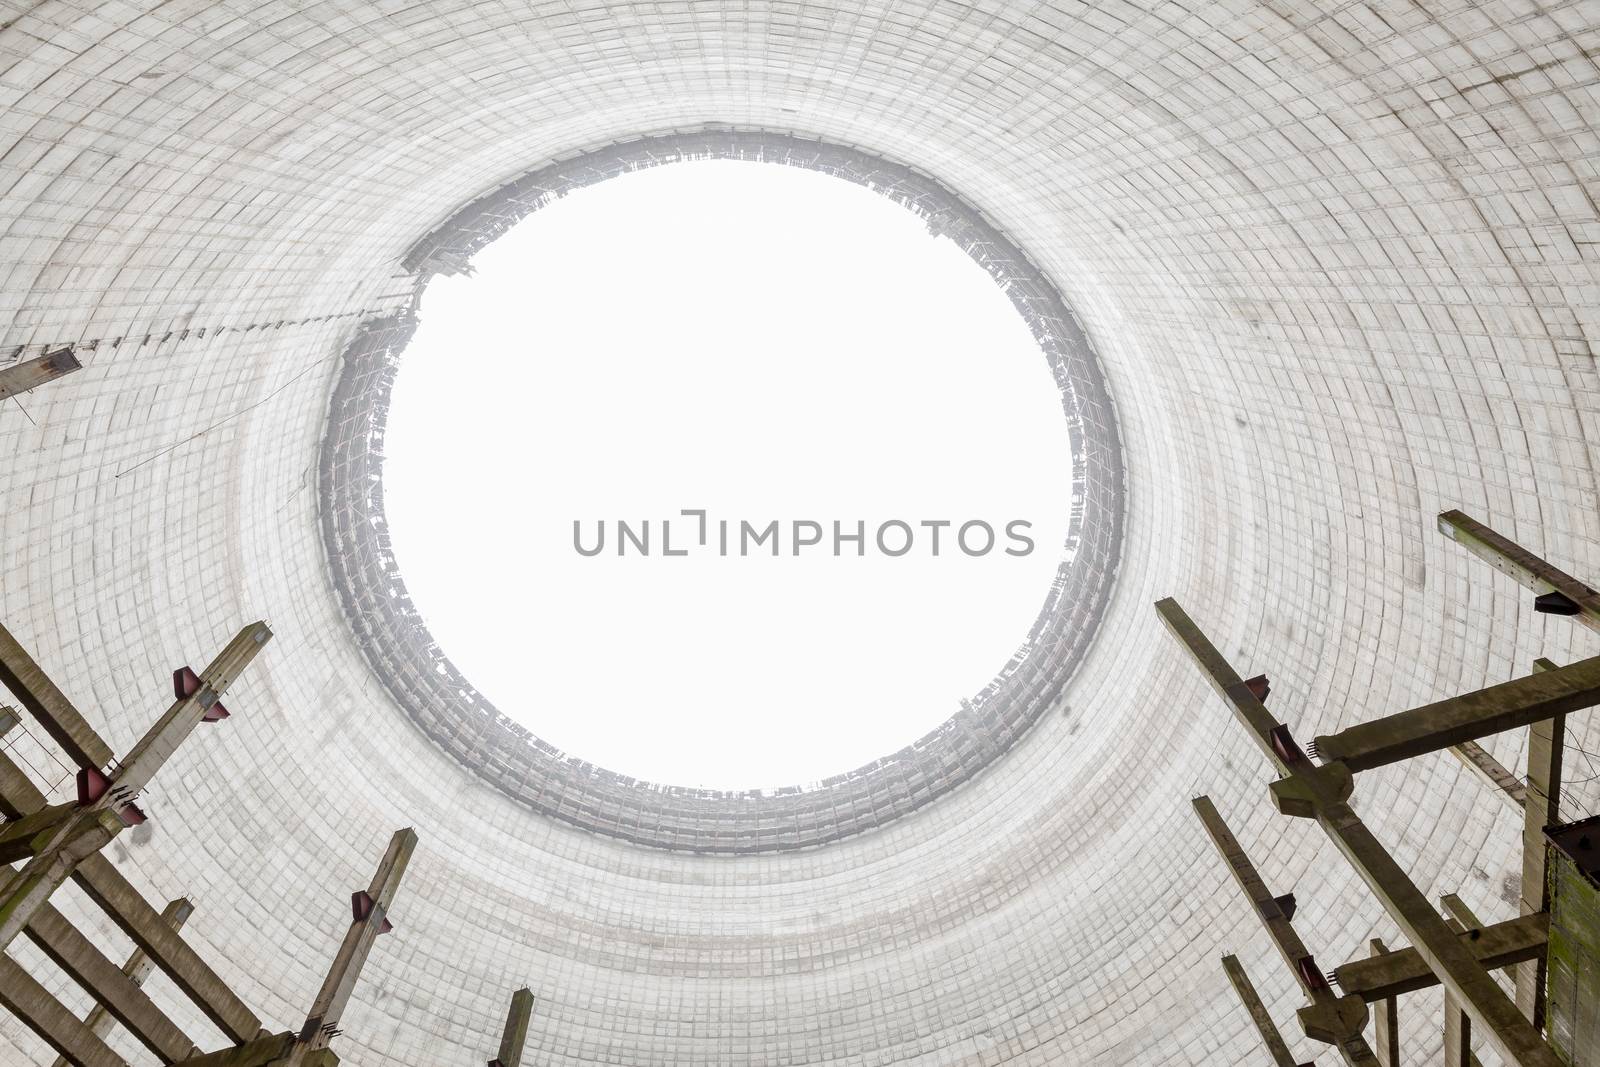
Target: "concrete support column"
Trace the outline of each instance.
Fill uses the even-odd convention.
[[[1397,997],[1389,996],[1378,1002],[1373,1008],[1374,1034],[1374,1051],[1380,1067],[1400,1067],[1399,1048],[1399,1030],[1397,1010]],[[1370,944],[1370,954],[1374,957],[1388,956],[1388,950],[1381,940],[1373,939]]]
[[[508,1015],[498,1053],[495,1059],[490,1061],[488,1067],[520,1067],[523,1053],[526,1043],[535,998],[528,988],[516,990],[511,999]]]

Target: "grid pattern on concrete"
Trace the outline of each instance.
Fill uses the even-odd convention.
[[[148,822],[110,857],[151,899],[194,898],[188,936],[275,1030],[299,1026],[375,856],[396,826],[415,825],[422,840],[394,915],[345,1017],[344,1062],[368,1067],[482,1062],[495,1048],[509,991],[527,983],[538,996],[528,1058],[543,1065],[1177,1067],[1247,1063],[1259,1050],[1216,960],[1237,952],[1303,1062],[1327,1055],[1293,1033],[1299,999],[1194,823],[1189,798],[1208,792],[1276,891],[1296,892],[1299,925],[1321,965],[1366,953],[1367,938],[1401,939],[1313,829],[1270,810],[1267,767],[1156,622],[1151,602],[1175,595],[1244,673],[1272,676],[1272,707],[1301,738],[1595,651],[1591,634],[1535,612],[1524,593],[1433,531],[1433,513],[1457,506],[1588,581],[1600,574],[1600,68],[1600,19],[1591,0],[955,2],[588,4],[526,0],[14,1],[0,7],[0,357],[76,341],[84,369],[0,409],[0,615],[120,753],[170,701],[170,674],[261,617],[278,635],[229,698],[232,717],[189,745],[151,791]],[[339,361],[359,322],[406,307],[415,286],[400,259],[466,200],[583,147],[708,123],[795,131],[905,161],[960,192],[1031,255],[1077,312],[1117,398],[1128,502],[1119,577],[1098,637],[1059,705],[985,773],[892,824],[814,849],[721,857],[644,848],[538,816],[459,766],[395,706],[352,641],[322,554],[315,468]],[[1431,896],[1455,891],[1486,921],[1513,916],[1518,828],[1502,802],[1445,755],[1359,776],[1356,807]],[[1400,1017],[1410,1056],[1436,1059],[1438,1002],[1418,993]],[[39,1043],[0,1015],[0,1063],[50,1063]],[[1597,811],[1595,772],[1577,758],[1570,809]],[[1569,742],[1600,754],[1593,713],[1571,717]],[[1524,756],[1514,733],[1488,743],[1508,767]]]
[[[382,446],[390,389],[416,318],[409,310],[365,323],[346,351],[319,464],[323,535],[341,602],[362,652],[402,710],[461,763],[540,813],[637,843],[704,852],[736,853],[811,847],[894,820],[957,787],[1005,752],[1057,702],[1102,618],[1114,577],[1123,503],[1121,458],[1112,409],[1094,353],[1077,321],[1048,280],[1024,254],[951,191],[916,171],[848,148],[768,132],[712,130],[621,142],[540,168],[468,204],[410,249],[402,261],[423,283],[434,271],[458,271],[481,249],[531,212],[574,190],[634,170],[692,159],[733,159],[810,169],[871,188],[919,215],[932,231],[952,239],[992,276],[1027,323],[1059,384],[1072,452],[1061,463],[1061,490],[1074,502],[1058,574],[1023,645],[993,680],[950,720],[906,748],[811,788],[723,791],[667,786],[619,775],[554,748],[494,707],[444,655],[413,605],[390,545],[383,505]]]

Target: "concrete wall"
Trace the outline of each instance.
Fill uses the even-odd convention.
[[[526,981],[539,996],[531,1045],[537,1064],[1236,1064],[1253,1048],[1215,956],[1237,950],[1285,1025],[1297,1000],[1191,818],[1188,797],[1210,791],[1274,886],[1300,894],[1300,927],[1328,966],[1393,931],[1314,830],[1268,811],[1265,766],[1158,626],[1149,602],[1176,594],[1242,668],[1272,674],[1274,707],[1303,736],[1595,649],[1432,530],[1432,513],[1457,505],[1580,574],[1600,575],[1596,482],[1600,227],[1594,207],[1600,10],[1591,3],[1271,3],[567,5],[500,2],[86,2],[0,3],[0,354],[91,341],[83,371],[0,412],[0,613],[120,751],[166,703],[171,668],[204,660],[246,620],[268,618],[279,635],[228,700],[235,716],[188,746],[151,791],[149,839],[119,842],[114,859],[151,896],[193,895],[192,939],[275,1026],[297,1026],[346,920],[345,893],[363,883],[391,828],[414,823],[423,842],[340,1041],[346,1062],[365,1067],[481,1062],[493,1049],[509,991]],[[319,556],[313,464],[337,354],[361,317],[397,306],[402,251],[469,197],[548,158],[620,137],[712,122],[779,128],[858,145],[927,170],[996,220],[1051,274],[1092,333],[1120,408],[1130,506],[1122,574],[1105,627],[1065,703],[1004,760],[957,792],[886,828],[811,852],[697,859],[624,845],[535,818],[448,761],[389,704],[348,640]],[[1503,806],[1444,756],[1362,777],[1357,802],[1420,880],[1496,919],[1510,916],[1517,830]],[[3,1019],[0,1061],[45,1059],[39,1043]],[[1437,1054],[1422,997],[1405,1024],[1413,1055]],[[1578,715],[1572,740],[1600,753],[1600,728]],[[1508,764],[1521,757],[1515,735],[1491,746]]]

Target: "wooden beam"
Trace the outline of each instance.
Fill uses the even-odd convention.
[[[1520,815],[1523,811],[1526,801],[1526,788],[1523,782],[1509,771],[1485,749],[1472,740],[1450,747],[1448,751],[1473,772],[1512,808]]]
[[[1243,1004],[1272,1060],[1275,1067],[1299,1067],[1257,993],[1247,974],[1236,956],[1230,954],[1222,958],[1223,967],[1236,993]]]
[[[1537,595],[1560,593],[1579,609],[1575,620],[1600,631],[1600,594],[1582,582],[1458,510],[1441,513],[1437,522],[1441,531]]]
[[[1335,981],[1341,989],[1372,1003],[1438,985],[1438,978],[1414,948],[1406,948],[1344,964],[1334,970]],[[1542,956],[1548,936],[1548,915],[1534,914],[1483,927],[1476,937],[1468,935],[1461,940],[1485,969],[1492,970],[1510,966]]]
[[[1510,1065],[1517,1067],[1561,1067],[1558,1058],[1498,984],[1449,929],[1418,888],[1347,802],[1352,790],[1352,771],[1339,761],[1316,768],[1181,607],[1169,598],[1156,604],[1157,612],[1216,690],[1223,695],[1282,778],[1271,785],[1271,793],[1283,812],[1314,819],[1351,865],[1419,953]],[[1469,738],[1450,738],[1449,744]]]
[[[1335,734],[1318,736],[1314,743],[1318,759],[1341,762],[1354,773],[1390,764],[1467,741],[1532,724],[1600,704],[1600,657],[1592,657],[1559,669],[1528,676],[1349,727]]]
[[[513,993],[498,1053],[495,1059],[490,1061],[488,1067],[520,1067],[521,1061],[527,1038],[535,998],[529,989],[524,987]]]
[[[16,396],[82,368],[71,347],[63,347],[28,360],[20,361],[5,367],[0,367],[0,401]]]
[[[0,624],[0,683],[6,687],[75,764],[84,768],[103,769],[113,757],[112,751],[9,631]]]

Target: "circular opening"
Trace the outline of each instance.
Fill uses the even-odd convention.
[[[949,188],[924,173],[855,148],[764,130],[709,128],[622,140],[543,164],[467,202],[409,248],[399,262],[421,292],[432,278],[457,273],[520,220],[611,178],[691,160],[769,162],[829,176],[881,193],[957,245],[994,280],[1031,332],[1049,367],[1073,449],[1048,466],[1048,478],[1071,492],[1070,523],[1053,581],[1023,645],[972,701],[911,744],[816,784],[736,790],[669,785],[628,776],[562,751],[496,707],[447,656],[419,612],[396,559],[384,500],[385,438],[398,364],[417,327],[416,302],[364,321],[351,335],[331,397],[319,468],[321,526],[331,578],[356,646],[398,707],[415,726],[465,768],[539,815],[642,845],[717,854],[744,854],[810,848],[885,825],[932,802],[979,774],[1061,703],[1106,611],[1117,568],[1122,529],[1123,477],[1115,417],[1092,344],[1051,282],[1007,236]],[[471,508],[471,502],[435,484],[431,503],[440,508]],[[455,354],[461,376],[494,353],[476,350]],[[622,319],[627,304],[606,305],[605,323]],[[764,691],[774,690],[782,678],[763,680]],[[457,551],[476,551],[470,538]]]
[[[494,706],[549,744],[616,772],[657,782],[732,790],[814,782],[884,757],[935,730],[1022,656],[1061,567],[1073,506],[1075,464],[1058,382],[1012,299],[970,254],[893,199],[818,171],[738,160],[703,160],[624,173],[549,203],[472,258],[476,275],[433,279],[395,382],[383,442],[383,503],[395,557],[411,598],[441,650]]]

